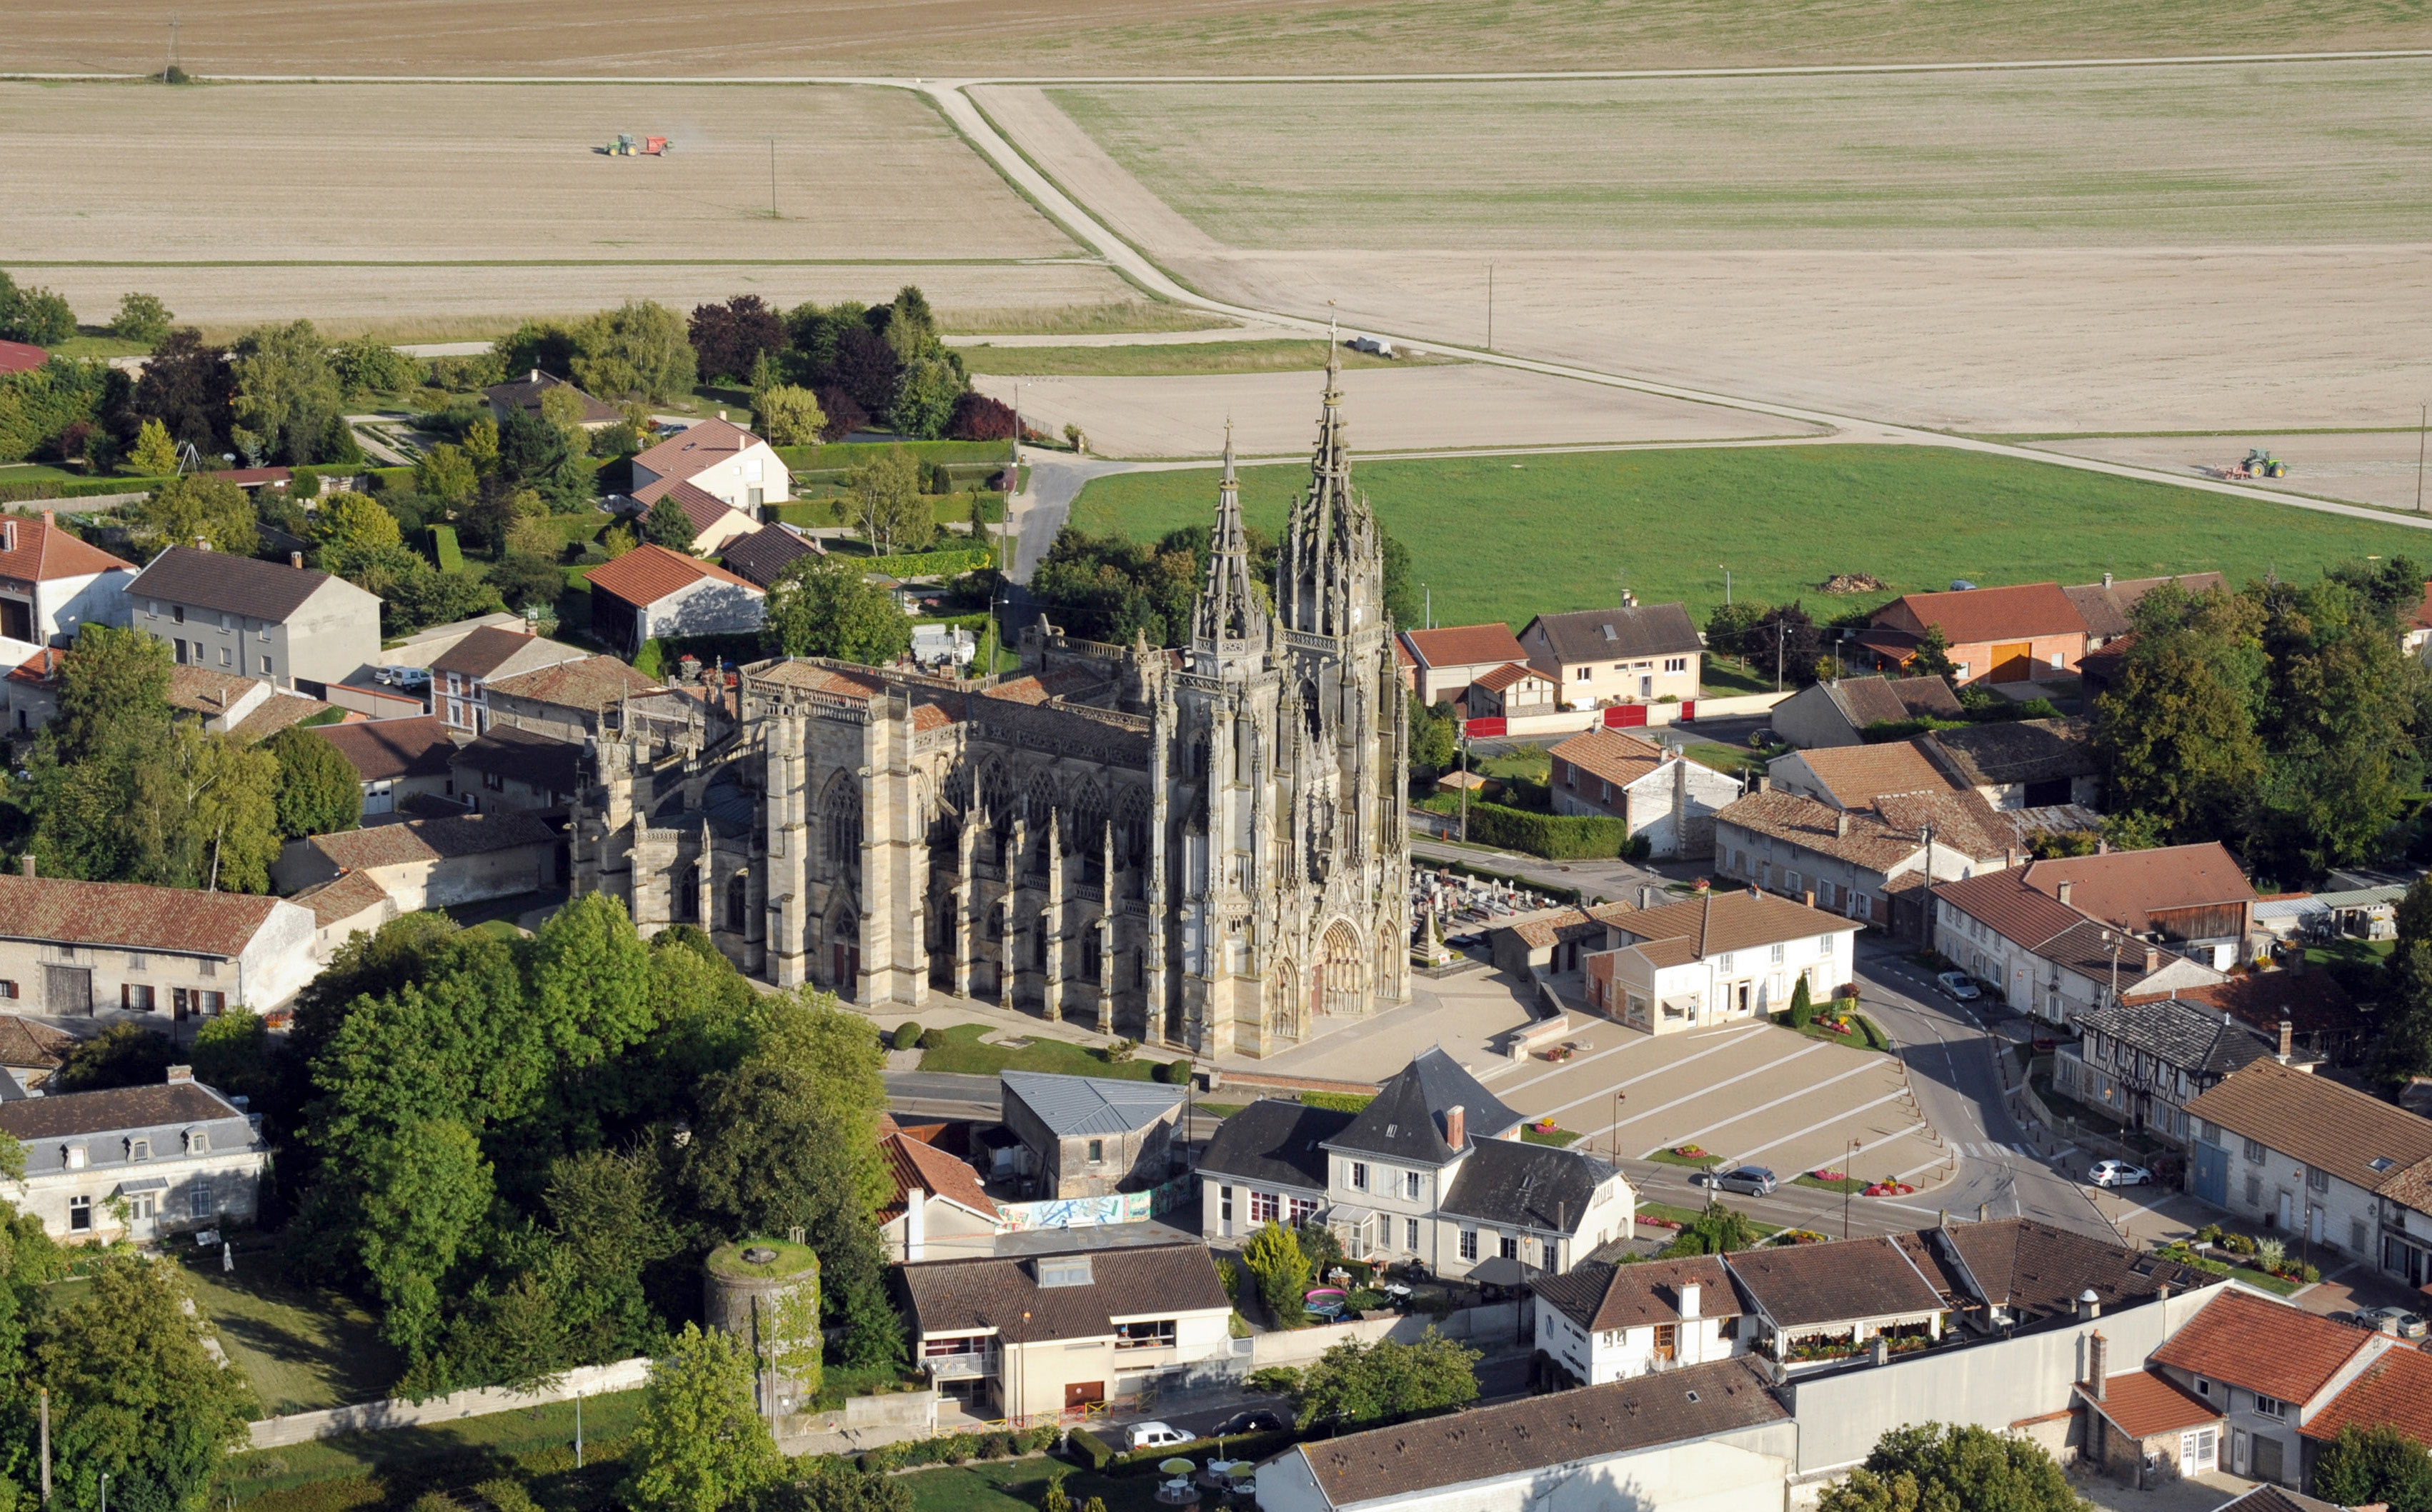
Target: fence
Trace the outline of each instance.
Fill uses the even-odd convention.
[[[1191,1195],[1194,1179],[1186,1175],[1146,1191],[1108,1194],[1100,1197],[1050,1200],[1025,1203],[999,1203],[999,1233],[1092,1227],[1143,1221],[1183,1205]]]
[[[502,1387],[475,1388],[419,1403],[397,1399],[284,1416],[249,1423],[251,1449],[281,1447],[352,1433],[378,1431],[460,1420],[637,1387],[647,1383],[651,1360],[636,1357],[601,1366],[570,1369],[555,1386],[529,1393]]]

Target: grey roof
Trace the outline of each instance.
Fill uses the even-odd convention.
[[[1492,1224],[1527,1227],[1551,1233],[1575,1234],[1598,1184],[1614,1175],[1613,1167],[1580,1151],[1493,1137],[1473,1142],[1470,1157],[1462,1162],[1440,1206],[1442,1212]]]
[[[1852,726],[1861,730],[1877,723],[1897,723],[1918,717],[1964,718],[1964,709],[1947,680],[1937,675],[1901,679],[1854,678],[1819,685]]]
[[[2214,1512],[2345,1512],[2338,1504],[2316,1499],[2266,1482],[2214,1509]]]
[[[2063,587],[2063,593],[2079,611],[2092,635],[2108,639],[2131,632],[2130,616],[2138,601],[2162,583],[2174,582],[2192,596],[2224,584],[2222,575],[2216,571],[2177,576],[2114,580],[2110,582]]]
[[[2259,1034],[2225,1012],[2171,998],[2108,1006],[2083,1016],[2082,1028],[2110,1035],[2131,1049],[2153,1054],[2166,1065],[2196,1073],[2225,1076],[2272,1051]]]
[[[1699,652],[1704,648],[1702,641],[1683,604],[1669,603],[1538,615],[1523,632],[1522,645],[1532,654],[1544,652],[1565,664]]]
[[[190,546],[172,546],[161,552],[128,586],[129,598],[151,598],[275,622],[285,621],[324,585],[336,582],[346,592],[377,605],[377,596],[325,573]]]
[[[2404,885],[2386,886],[2334,892],[2322,892],[2312,895],[2314,901],[2325,909],[2347,908],[2367,908],[2383,904],[2394,904],[2402,900],[2408,889]]]
[[[585,425],[613,423],[623,417],[621,411],[598,399],[555,375],[532,368],[525,378],[489,386],[482,392],[497,406],[539,413],[543,395],[551,389],[567,388],[574,393],[583,405],[581,423]]]
[[[769,524],[727,545],[722,559],[727,568],[764,589],[771,588],[792,562],[819,553],[812,541],[781,524]]]
[[[1153,1123],[1180,1105],[1182,1089],[1139,1082],[1007,1070],[1000,1073],[1004,1092],[1017,1097],[1059,1137],[1128,1134]]]
[[[908,1300],[916,1336],[965,1333],[994,1328],[1004,1337],[1023,1345],[1110,1336],[1114,1319],[1225,1309],[1228,1302],[1207,1247],[1192,1243],[1089,1249],[1085,1258],[1090,1279],[1087,1285],[1040,1285],[1039,1265],[1080,1255],[945,1260],[904,1265],[896,1270]]]
[[[1879,1237],[1738,1252],[1725,1257],[1739,1288],[1779,1327],[1793,1328],[1821,1323],[1931,1313],[1943,1309],[1944,1297],[1891,1238]]]
[[[452,752],[452,764],[522,782],[549,792],[572,796],[581,789],[582,746],[504,726],[494,726],[482,735]]]
[[[189,1125],[241,1118],[245,1116],[212,1088],[190,1082],[64,1093],[8,1104],[0,1110],[0,1132],[26,1141]]]
[[[1223,1121],[1199,1161],[1201,1174],[1323,1191],[1328,1186],[1326,1147],[1356,1116],[1345,1111],[1263,1099]]]
[[[1458,1153],[1445,1138],[1445,1115],[1454,1106],[1463,1109],[1466,1139],[1472,1143],[1505,1134],[1517,1125],[1521,1117],[1498,1100],[1438,1046],[1422,1052],[1379,1089],[1378,1096],[1329,1142],[1329,1148],[1437,1166],[1448,1164]]]
[[[2086,720],[2066,718],[1995,722],[1931,732],[1923,737],[1970,786],[2038,781],[2091,775],[2099,769]]]

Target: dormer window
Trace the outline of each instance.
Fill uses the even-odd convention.
[[[128,1143],[128,1157],[130,1161],[137,1162],[149,1161],[152,1157],[151,1139],[144,1137],[130,1139]]]
[[[65,1168],[69,1169],[79,1169],[86,1168],[88,1162],[88,1148],[81,1145],[72,1145],[64,1148],[63,1158]]]
[[[187,1133],[187,1147],[189,1154],[202,1154],[210,1152],[211,1147],[208,1131],[199,1129]]]

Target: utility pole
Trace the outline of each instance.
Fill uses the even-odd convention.
[[[2417,513],[2423,512],[2424,505],[2425,448],[2425,433],[2427,420],[2432,420],[2432,407],[2420,406],[2419,416],[2419,465],[2416,505]]]
[[[1460,749],[1461,780],[1460,786],[1460,840],[1466,844],[1466,821],[1469,787],[1467,781],[1468,770],[1466,762],[1469,741],[1464,727],[1458,740]]]
[[[163,78],[165,82],[173,76],[170,71],[177,67],[177,41],[179,25],[179,17],[173,12],[170,22],[170,33],[168,54],[163,73]]]
[[[768,139],[769,150],[769,162],[770,206],[769,216],[772,221],[779,219],[777,201],[777,176],[775,143],[773,136]]]
[[[574,1395],[575,1429],[575,1450],[578,1470],[584,1467],[584,1449],[582,1408],[582,1393],[578,1390]]]
[[[1494,350],[1493,312],[1494,295],[1494,264],[1491,260],[1488,266],[1487,290],[1487,327],[1486,348],[1490,353]]]
[[[47,1386],[40,1390],[40,1483],[42,1501],[46,1507],[49,1504],[52,1490],[49,1436],[50,1417]]]
[[[1432,629],[1431,596],[1431,588],[1423,582],[1423,594],[1425,597],[1425,608],[1423,613],[1423,629]]]
[[[1852,1138],[1845,1142],[1847,1146],[1843,1169],[1841,1173],[1843,1178],[1844,1206],[1843,1240],[1847,1241],[1850,1235],[1850,1190],[1853,1181],[1853,1162],[1859,1151],[1859,1140]]]
[[[1776,693],[1780,692],[1782,688],[1786,643],[1786,619],[1777,617],[1777,664]]]

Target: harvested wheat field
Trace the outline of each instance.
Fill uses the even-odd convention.
[[[186,0],[178,8],[183,65],[199,75],[327,73],[640,76],[972,72],[1072,76],[1570,68],[1609,69],[1977,59],[2142,56],[2421,46],[2421,7],[2386,0],[2054,0],[2030,7],[1999,0],[1785,0],[1765,6],[1695,0],[1365,0],[1352,5],[1301,0],[594,0],[578,8],[556,0]],[[15,0],[0,41],[0,68],[49,71],[150,71],[161,65],[166,16],[148,0]]]
[[[1028,258],[1071,255],[1072,244],[969,150],[925,100],[902,89],[795,86],[583,88],[451,85],[50,86],[1,83],[0,264],[39,260],[370,260]],[[678,150],[665,158],[610,158],[591,150],[621,130],[671,136]],[[777,220],[770,219],[770,139],[775,139]]]
[[[1621,443],[1720,441],[1759,436],[1816,435],[1816,428],[1743,411],[1689,403],[1574,380],[1476,364],[1345,373],[1346,413],[1355,447],[1362,453],[1479,446],[1548,446]],[[1324,388],[1322,372],[1144,378],[975,376],[974,387],[1010,404],[1018,395],[1024,418],[1052,432],[1070,423],[1081,426],[1098,454],[1132,458],[1207,456],[1221,450],[1226,418],[1234,423],[1237,448],[1245,455],[1304,454],[1312,443]]]
[[[2432,491],[2424,491],[2421,441],[2415,429],[2364,433],[2326,434],[2231,433],[2207,436],[2085,437],[2033,443],[2037,449],[2140,466],[2199,478],[2220,476],[2220,470],[2241,460],[2251,447],[2264,447],[2290,464],[2288,476],[2263,485],[2272,489],[2412,512],[2420,499],[2432,508]],[[2402,419],[2393,404],[2386,420]]]

